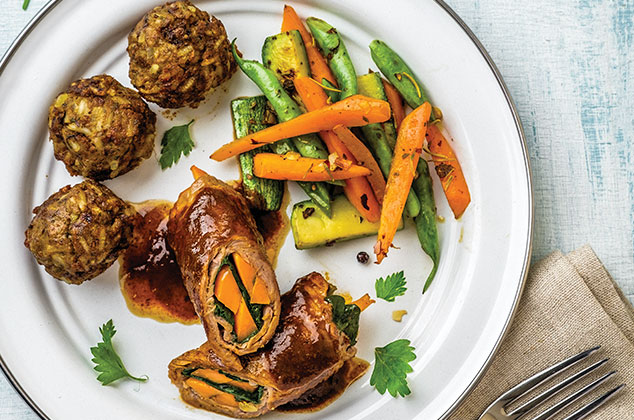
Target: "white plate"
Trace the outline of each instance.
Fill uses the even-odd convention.
[[[356,296],[373,291],[374,279],[404,268],[409,291],[393,303],[379,302],[362,315],[358,355],[372,362],[374,348],[405,336],[416,348],[415,372],[408,376],[412,394],[405,399],[379,395],[370,385],[368,373],[331,406],[306,418],[354,419],[401,418],[437,419],[447,415],[476,382],[497,347],[511,319],[523,285],[530,254],[532,215],[530,175],[520,123],[505,87],[489,57],[471,33],[446,5],[440,2],[410,0],[387,6],[383,1],[331,1],[293,3],[301,16],[320,16],[341,30],[359,73],[374,67],[367,46],[372,39],[381,38],[398,50],[424,82],[436,105],[441,107],[471,189],[472,203],[460,222],[454,220],[436,181],[437,210],[447,221],[439,225],[442,253],[440,269],[430,291],[421,297],[422,285],[432,265],[418,244],[412,227],[398,234],[388,259],[381,265],[359,265],[354,258],[360,249],[371,253],[373,237],[310,251],[296,252],[290,236],[282,250],[277,269],[281,292],[287,291],[296,278],[312,270],[328,272],[339,289]],[[0,349],[2,368],[19,391],[44,419],[207,419],[215,416],[186,406],[167,378],[167,363],[174,357],[202,343],[204,335],[199,325],[162,324],[130,314],[118,287],[116,265],[99,277],[78,287],[66,285],[49,277],[22,244],[31,209],[64,185],[77,183],[53,157],[52,145],[47,141],[47,112],[52,99],[74,79],[108,72],[128,87],[126,34],[147,10],[159,3],[155,0],[65,1],[51,2],[4,61],[0,83],[0,124],[3,136],[2,195],[6,201],[0,223],[3,236],[1,259],[4,272],[0,295]],[[182,109],[172,122],[159,115],[158,135],[171,125],[196,119],[192,132],[198,147],[174,168],[160,172],[156,154],[131,173],[105,183],[123,198],[134,202],[158,197],[172,200],[192,182],[188,167],[194,163],[224,179],[237,178],[236,162],[214,163],[207,158],[211,151],[232,137],[228,101],[236,96],[258,94],[257,88],[239,71],[225,88],[220,89],[196,110]],[[236,37],[246,58],[258,58],[264,37],[279,32],[283,1],[198,1],[198,6],[222,19],[231,38]],[[114,343],[132,373],[150,375],[150,381],[141,385],[126,381],[104,388],[95,379],[89,348],[99,340],[98,327],[112,317],[118,330]],[[391,321],[392,310],[407,309],[403,323]],[[300,190],[292,187],[292,202],[304,199]],[[281,413],[267,418],[290,418]]]

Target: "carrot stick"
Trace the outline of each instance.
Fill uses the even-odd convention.
[[[360,214],[371,222],[375,222],[379,221],[380,215],[380,202],[369,181],[374,174],[378,174],[383,184],[381,195],[384,191],[385,182],[379,168],[371,154],[359,140],[359,143],[366,153],[362,156],[371,158],[365,162],[367,167],[374,173],[366,178],[358,177],[345,180],[344,193],[352,205],[358,210]],[[311,111],[327,106],[327,97],[323,90],[311,79],[304,77],[294,79],[295,87],[306,108]],[[333,131],[328,130],[318,133],[326,145],[330,153],[336,153],[341,157],[350,161],[354,164],[358,164],[357,158],[336,135]]]
[[[400,94],[393,85],[384,79],[382,81],[387,98],[392,110],[392,115],[394,119],[394,124],[397,131],[405,116],[405,112],[403,99]]]
[[[212,160],[222,161],[239,154],[249,151],[278,140],[331,129],[336,125],[341,124],[348,126],[359,126],[386,121],[391,115],[389,105],[386,101],[379,100],[359,95],[354,95],[328,106],[301,115],[291,120],[277,124],[265,129],[248,135],[223,146],[211,155]]]
[[[256,276],[256,272],[254,268],[246,262],[246,260],[237,253],[233,253],[233,261],[241,281],[245,288],[248,294],[251,296],[252,291],[254,283]]]
[[[404,118],[397,139],[392,162],[388,178],[380,222],[377,242],[374,248],[378,265],[386,257],[397,229],[416,170],[417,163],[421,154],[428,122],[431,114],[431,105],[427,101]]]
[[[201,380],[194,378],[189,378],[185,380],[186,384],[194,390],[197,394],[203,398],[211,398],[218,395],[224,393]]]
[[[435,165],[436,171],[441,181],[444,193],[456,219],[460,218],[466,209],[470,202],[470,193],[462,169],[449,141],[443,135],[437,124],[433,124],[428,127],[426,135],[430,152]]]
[[[336,80],[329,67],[326,61],[317,47],[310,32],[306,28],[294,9],[290,5],[285,5],[283,15],[282,28],[282,32],[293,30],[298,30],[302,37],[309,62],[312,77],[321,83],[326,79],[335,86],[337,86]]]
[[[371,299],[369,295],[366,293],[360,298],[352,302],[352,304],[354,304],[359,307],[360,310],[363,311],[368,308],[371,304],[375,303],[375,300]]]
[[[209,175],[207,173],[196,166],[194,165],[193,164],[190,168],[190,169],[195,180],[205,175]]]
[[[234,321],[234,330],[236,334],[238,341],[242,341],[243,340],[257,330],[257,327],[249,310],[243,298],[240,302],[240,306],[235,314]]]
[[[226,265],[222,267],[215,280],[214,289],[214,297],[234,313],[238,311],[242,297],[240,290],[229,266]]]
[[[359,164],[371,170],[371,174],[367,178],[372,188],[379,203],[382,204],[385,195],[386,183],[381,170],[373,155],[367,148],[354,134],[350,129],[342,125],[338,125],[333,128],[333,132],[337,135],[337,137],[352,153],[357,159]]]
[[[252,291],[251,298],[251,303],[256,304],[270,304],[270,299],[268,291],[266,285],[262,279],[258,277],[255,281]]]
[[[254,156],[254,164],[253,171],[256,176],[269,179],[303,181],[323,181],[349,179],[354,177],[367,176],[370,172],[370,170],[361,166],[351,164],[347,167],[330,169],[328,160],[301,157],[298,153],[288,153],[284,155],[280,155],[272,153],[259,153]]]

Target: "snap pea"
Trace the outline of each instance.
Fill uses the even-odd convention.
[[[417,165],[418,176],[412,184],[421,205],[421,210],[415,221],[418,238],[422,248],[432,258],[433,266],[424,286],[423,293],[429,288],[438,269],[440,254],[436,221],[436,207],[433,194],[432,183],[427,163],[422,158]],[[429,101],[422,84],[411,69],[400,56],[381,40],[373,40],[370,45],[372,59],[379,68],[381,72],[396,88],[411,108],[415,108]],[[440,118],[439,112],[432,107],[431,119]]]
[[[344,99],[357,93],[357,79],[355,70],[350,57],[340,35],[336,29],[325,21],[312,17],[308,17],[306,22],[314,38],[322,53],[327,60],[328,64],[334,75],[342,92],[339,99]]]
[[[440,254],[437,228],[436,223],[436,207],[433,192],[432,181],[429,172],[428,164],[424,159],[420,158],[417,167],[418,176],[413,183],[413,187],[419,200],[421,209],[419,215],[414,219],[418,238],[422,248],[426,254],[430,257],[433,263],[433,267],[426,281],[423,289],[423,293],[429,288],[437,271],[438,267]]]
[[[279,121],[288,121],[302,114],[301,109],[285,91],[274,73],[255,60],[244,60],[237,53],[234,40],[232,47],[233,56],[241,70],[256,84],[267,98],[277,115]],[[323,145],[315,135],[293,137],[291,140],[283,139],[272,144],[273,151],[278,154],[282,154],[292,151],[298,151],[302,156],[323,159],[327,158],[328,154]],[[330,194],[326,184],[319,182],[297,182],[316,205],[330,217],[331,213]]]
[[[321,82],[323,86],[324,85],[329,89],[324,89],[325,92],[330,99],[332,103],[336,102],[340,100],[340,95],[341,91],[329,81],[327,79],[323,78]]]
[[[375,40],[370,43],[371,58],[379,68],[381,72],[399,92],[411,108],[415,108],[421,105],[425,102],[430,102],[425,92],[423,84],[417,78],[411,69],[399,55],[384,42],[379,40]],[[433,120],[438,117],[436,110],[432,109],[431,119]]]

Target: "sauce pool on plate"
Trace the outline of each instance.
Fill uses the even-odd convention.
[[[140,217],[135,225],[132,242],[120,258],[120,286],[128,307],[132,313],[138,316],[151,318],[161,322],[179,322],[185,324],[193,324],[198,322],[198,318],[182,280],[181,273],[173,252],[167,243],[167,223],[172,203],[168,201],[158,200],[151,200],[134,205]]]

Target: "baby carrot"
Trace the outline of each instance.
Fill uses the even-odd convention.
[[[335,78],[330,69],[325,59],[321,54],[312,36],[299,17],[293,7],[285,4],[284,8],[282,26],[282,32],[294,30],[298,30],[302,38],[308,58],[312,77],[322,84],[324,79],[337,86]]]
[[[437,124],[432,124],[428,129],[426,135],[430,152],[435,165],[436,171],[440,179],[443,190],[456,219],[460,218],[470,203],[470,193],[463,172],[449,141],[443,135]]]
[[[378,100],[360,95],[354,95],[328,106],[298,116],[290,120],[280,123],[238,139],[223,146],[212,154],[211,158],[218,161],[222,161],[231,157],[279,140],[302,135],[331,129],[336,125],[342,124],[348,126],[362,126],[367,124],[386,121],[390,118],[391,114],[389,105],[386,101]]]
[[[372,222],[380,221],[380,200],[373,189],[369,181],[375,174],[379,176],[383,184],[381,192],[381,198],[384,191],[385,182],[379,168],[371,154],[361,142],[357,140],[366,153],[360,159],[345,145],[333,131],[327,130],[319,133],[330,153],[335,153],[345,159],[349,160],[354,164],[358,164],[360,160],[363,166],[367,167],[373,172],[368,178],[358,177],[345,180],[344,193],[350,202],[359,212],[362,216]],[[311,78],[301,77],[294,80],[296,90],[308,111],[312,111],[327,106],[327,97],[323,90]]]
[[[350,161],[344,161],[348,164],[343,167],[335,167],[331,169],[328,160],[305,158],[296,153],[288,153],[285,155],[281,155],[270,153],[260,153],[254,156],[254,174],[259,177],[270,179],[301,181],[324,181],[348,179],[355,177],[367,176],[371,170],[358,165],[352,165]]]
[[[414,176],[425,138],[428,122],[431,112],[431,105],[427,101],[405,117],[400,128],[394,151],[394,156],[388,178],[381,216],[377,242],[374,248],[378,265],[386,257],[397,229]]]
[[[403,99],[400,94],[393,85],[384,79],[382,79],[383,86],[389,103],[392,110],[392,114],[394,121],[395,127],[397,131],[401,123],[405,116],[405,111],[403,101]]]
[[[190,169],[195,180],[203,176],[208,175],[207,173],[196,166],[194,165],[192,165]]]
[[[385,193],[386,183],[381,170],[373,155],[363,143],[356,136],[349,128],[342,125],[339,125],[332,128],[337,137],[352,154],[360,164],[370,169],[372,173],[367,178],[368,181],[379,203],[382,204]]]
[[[375,300],[371,299],[369,295],[366,293],[360,298],[352,302],[351,303],[359,307],[360,310],[363,311],[368,308],[371,304],[375,303]]]

